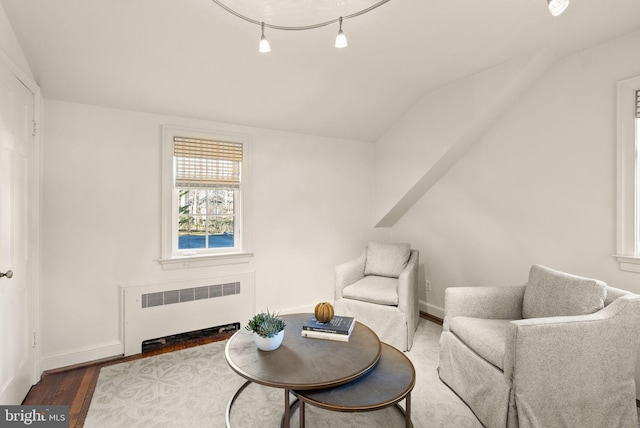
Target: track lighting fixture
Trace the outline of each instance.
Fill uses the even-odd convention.
[[[340,17],[339,24],[339,31],[335,41],[335,47],[338,48],[344,48],[348,46],[347,38],[342,29],[342,23],[343,19],[344,18]]]
[[[565,11],[569,4],[570,0],[547,0],[549,10],[551,14],[555,17],[555,16],[559,16],[561,14]]]
[[[276,30],[297,31],[314,29],[334,24],[339,22],[339,30],[335,40],[335,48],[344,48],[348,46],[347,38],[342,29],[343,20],[357,17],[375,9],[391,0],[381,0],[374,4],[360,11],[331,20],[314,24],[302,26],[287,26],[270,24],[250,18],[234,10],[222,2],[222,0],[211,0],[216,4],[228,12],[250,23],[260,25],[261,29],[261,35],[259,45],[259,53],[267,53],[271,51],[270,44],[265,35],[265,27]],[[554,16],[558,16],[564,12],[569,4],[570,0],[546,0],[550,13]]]
[[[335,44],[335,48],[343,48],[348,46],[346,37],[342,29],[342,21],[345,19],[351,19],[373,10],[391,0],[381,0],[374,4],[364,9],[357,12],[327,21],[309,25],[301,26],[287,26],[270,24],[250,18],[232,9],[220,0],[211,0],[216,4],[228,12],[248,22],[261,26],[262,31],[259,46],[259,52],[266,53],[271,51],[270,45],[264,33],[266,27],[276,30],[297,31],[314,29],[334,24],[339,22],[339,29]]]
[[[259,44],[259,52],[262,53],[269,53],[271,50],[270,44],[266,37],[264,33],[264,22],[262,22],[261,25],[262,32]]]

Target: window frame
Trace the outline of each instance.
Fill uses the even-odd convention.
[[[640,125],[636,116],[636,91],[640,90],[640,76],[618,82],[617,128],[618,132],[617,183],[617,252],[614,256],[619,264],[619,270],[640,273],[640,246],[639,242],[640,234],[640,170],[639,153]]]
[[[251,168],[250,164],[251,140],[247,135],[169,125],[162,125],[162,163],[161,256],[159,260],[163,270],[172,269],[244,263],[248,263],[253,255],[251,251],[251,234],[249,216],[251,209]],[[175,187],[174,172],[174,137],[180,137],[224,141],[243,144],[242,177],[241,189],[235,192],[240,196],[234,199],[235,211],[235,222],[239,223],[234,228],[239,232],[234,247],[211,249],[203,251],[183,250],[178,250],[178,212],[177,207],[179,190]]]

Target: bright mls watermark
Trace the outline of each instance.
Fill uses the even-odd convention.
[[[36,406],[15,405],[11,406],[0,406],[0,428],[28,427],[47,428],[69,428],[69,406]]]

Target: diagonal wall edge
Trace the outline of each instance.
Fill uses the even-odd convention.
[[[508,84],[504,86],[504,90],[496,96],[495,101],[488,106],[459,138],[453,142],[449,148],[432,166],[395,204],[377,223],[375,227],[391,227],[446,173],[499,119],[528,90],[534,85],[537,80],[549,70],[556,60],[555,55],[546,48],[533,53],[514,79]]]

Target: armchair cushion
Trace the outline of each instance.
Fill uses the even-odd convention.
[[[391,243],[369,242],[367,250],[365,269],[364,275],[374,275],[394,278],[398,278],[400,274],[406,266],[409,260],[411,249],[410,244],[398,243]]]
[[[554,270],[543,266],[533,265],[530,271],[529,280],[526,286],[523,299],[523,318],[540,318],[560,316],[586,315],[601,310],[604,306],[607,285],[603,282],[595,279],[585,278]]]
[[[505,344],[507,340],[507,336],[510,332],[509,328],[510,320],[494,319],[486,319],[458,316],[450,320],[450,331],[458,337],[465,344],[483,358],[498,368],[503,370],[504,366]]]
[[[371,303],[394,306],[398,306],[398,279],[379,276],[367,276],[353,284],[348,286],[343,289],[343,297],[347,298]]]

